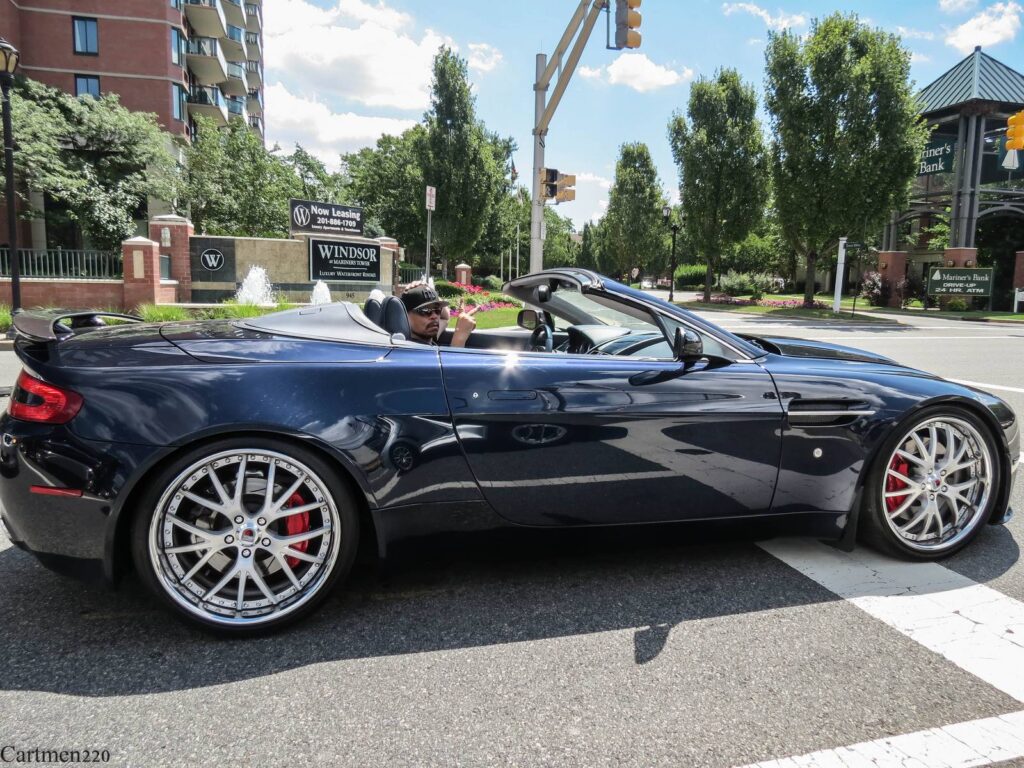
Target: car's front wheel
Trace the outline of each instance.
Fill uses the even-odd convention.
[[[181,616],[208,629],[234,634],[253,633],[278,628],[310,612],[351,568],[358,540],[358,515],[352,494],[324,459],[303,448],[275,440],[238,438],[204,446],[183,455],[162,470],[143,501],[133,529],[132,542],[135,565],[145,583]]]
[[[868,539],[881,549],[915,559],[933,559],[951,554],[965,546],[979,533],[985,520],[989,519],[999,496],[1000,470],[997,445],[990,428],[971,412],[958,408],[942,408],[928,411],[897,430],[882,448],[866,486],[865,524]]]

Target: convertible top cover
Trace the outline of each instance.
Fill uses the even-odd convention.
[[[287,310],[238,322],[239,327],[286,336],[337,341],[348,341],[371,344],[388,344],[391,336],[385,331],[371,322],[357,305],[346,301]]]

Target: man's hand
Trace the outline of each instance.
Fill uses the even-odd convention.
[[[474,306],[461,312],[458,318],[455,330],[451,342],[451,346],[456,347],[465,347],[467,341],[471,333],[476,327],[476,322],[472,317],[479,307]]]

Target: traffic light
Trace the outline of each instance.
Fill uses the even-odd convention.
[[[576,182],[576,175],[562,174],[556,169],[541,169],[542,198],[551,199],[556,203],[569,202],[575,200],[576,194],[574,187]]]
[[[1005,147],[1007,151],[1014,150],[1024,150],[1024,110],[1012,115],[1008,118]]]
[[[641,42],[641,36],[638,30],[641,24],[642,16],[636,9],[640,7],[642,0],[616,0],[616,48],[621,49],[625,48],[632,49],[640,48]]]

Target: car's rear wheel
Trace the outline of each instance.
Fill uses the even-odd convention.
[[[949,555],[967,545],[980,531],[984,521],[990,517],[999,495],[1000,473],[997,445],[988,426],[970,412],[959,408],[946,407],[927,411],[897,430],[882,448],[866,487],[866,532],[870,541],[883,550],[914,559],[933,559]]]
[[[140,576],[180,616],[207,629],[233,634],[249,634],[279,628],[310,612],[351,568],[358,542],[358,515],[353,496],[328,463],[308,450],[277,440],[239,438],[203,446],[180,457],[162,470],[140,506],[132,537],[133,556]]]

